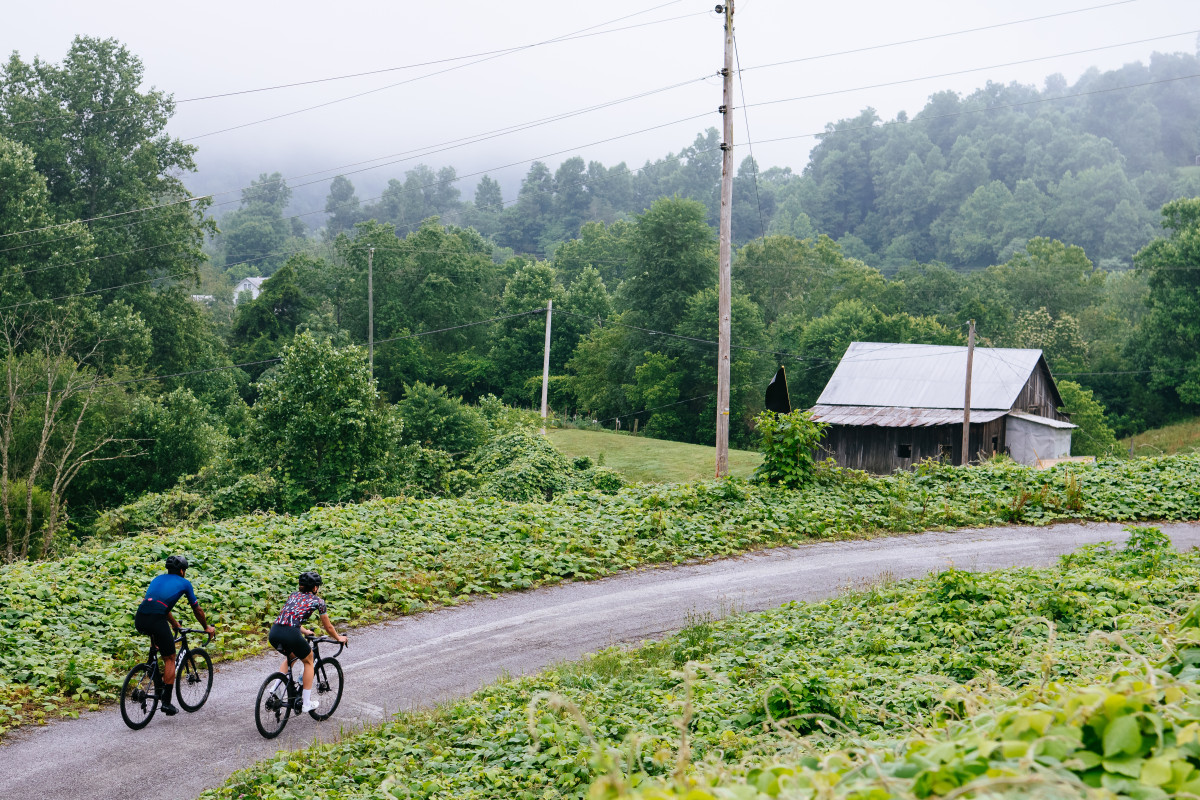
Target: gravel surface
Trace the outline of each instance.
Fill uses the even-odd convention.
[[[292,718],[282,735],[271,742],[259,737],[252,711],[260,682],[280,665],[274,654],[218,665],[210,700],[199,712],[167,718],[159,712],[141,732],[127,729],[115,705],[79,718],[16,731],[0,749],[0,798],[194,798],[204,789],[220,785],[233,771],[282,750],[300,749],[315,741],[328,741],[394,714],[465,696],[506,674],[525,674],[619,643],[637,643],[683,627],[696,615],[764,610],[792,600],[818,600],[887,576],[898,580],[949,567],[982,571],[1022,565],[1043,566],[1084,544],[1125,539],[1121,524],[1062,524],[1046,527],[1010,527],[927,533],[862,541],[831,542],[763,551],[740,557],[676,567],[636,570],[597,581],[573,583],[485,599],[350,631],[351,646],[341,655],[346,687],[342,703],[332,718],[319,724],[306,716]],[[1200,545],[1200,523],[1168,523],[1160,526],[1180,550]]]

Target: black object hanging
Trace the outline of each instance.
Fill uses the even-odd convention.
[[[765,408],[770,411],[782,414],[786,414],[791,412],[790,396],[788,390],[784,367],[780,366],[766,389],[765,400]]]

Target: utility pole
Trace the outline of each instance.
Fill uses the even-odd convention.
[[[545,434],[545,423],[548,413],[548,385],[550,358],[551,328],[552,314],[552,300],[548,300],[548,305],[546,311],[545,342],[544,349],[543,376],[541,398],[541,415],[543,422],[541,433]]]
[[[975,338],[975,322],[972,318],[969,322],[968,346],[967,351],[963,425],[962,448],[962,456],[961,463],[965,466],[970,462],[969,448],[969,436],[971,401],[971,394],[973,359],[973,354]]]
[[[725,39],[723,77],[723,102],[719,110],[723,116],[722,167],[719,243],[719,322],[717,384],[716,454],[716,478],[723,478],[728,476],[728,452],[730,400],[731,290],[731,224],[733,165],[733,19],[734,9],[733,0],[729,0],[727,4],[716,6],[716,12],[725,14]]]
[[[374,350],[373,339],[373,255],[375,247],[368,248],[368,318],[369,362],[370,376],[374,379],[373,362],[373,354]]]

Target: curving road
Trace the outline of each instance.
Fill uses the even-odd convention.
[[[305,717],[293,718],[280,738],[269,742],[259,737],[253,719],[254,699],[263,677],[278,666],[279,656],[267,655],[218,666],[210,702],[196,714],[157,715],[143,731],[128,730],[115,707],[15,733],[0,750],[0,798],[193,798],[206,788],[220,785],[231,772],[284,749],[296,749],[381,720],[388,715],[467,695],[505,674],[526,674],[613,644],[643,641],[683,627],[696,615],[763,610],[791,600],[817,600],[883,576],[907,579],[949,566],[980,571],[1022,565],[1048,565],[1059,555],[1089,543],[1124,540],[1120,524],[1062,524],[1043,528],[1011,527],[928,533],[863,541],[821,543],[678,567],[638,570],[591,582],[579,582],[481,600],[351,631],[351,646],[340,658],[346,673],[346,694],[334,717],[322,724]],[[1200,545],[1200,522],[1160,525],[1180,550]]]

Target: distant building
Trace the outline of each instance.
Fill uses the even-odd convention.
[[[240,295],[244,292],[249,292],[252,299],[256,299],[261,292],[261,286],[268,279],[264,277],[247,277],[242,280],[234,287],[233,294],[233,302],[236,304]]]
[[[822,445],[840,465],[883,475],[929,458],[963,464],[962,439],[967,347],[857,342],[851,344],[811,412],[816,420],[830,424]],[[1026,349],[975,348],[973,361],[968,461],[1006,452],[1017,462],[1030,465],[1069,455],[1072,425],[1066,415],[1057,410],[1064,404],[1040,350]]]

